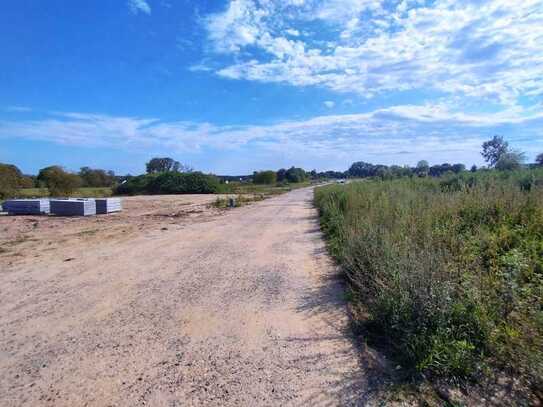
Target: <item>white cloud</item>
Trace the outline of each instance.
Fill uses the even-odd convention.
[[[526,117],[519,116],[517,112],[470,115],[452,110],[444,105],[400,105],[359,114],[318,116],[308,120],[286,121],[266,126],[256,125],[219,126],[207,123],[179,122],[165,122],[152,118],[116,117],[98,114],[70,113],[54,113],[42,120],[14,121],[0,121],[0,138],[10,138],[39,140],[74,146],[119,148],[124,150],[176,152],[190,154],[219,151],[223,154],[235,153],[250,148],[251,154],[289,157],[316,162],[343,162],[346,167],[351,160],[360,159],[377,162],[398,162],[398,154],[408,151],[413,159],[450,160],[471,162],[471,158],[479,159],[480,146],[483,140],[505,129],[530,142],[510,140],[515,145],[533,155],[543,150],[543,136],[535,131],[543,125],[543,112],[538,112]]]
[[[290,28],[285,30],[285,33],[291,36],[297,37],[300,36],[300,32],[298,30]]]
[[[331,101],[326,101],[322,103],[328,108],[333,108],[335,106],[335,102]]]
[[[270,1],[232,0],[225,11],[208,17],[206,27],[216,50],[235,54],[235,59],[215,70],[219,76],[265,82],[282,82],[297,86],[317,85],[339,92],[354,92],[367,97],[399,91],[421,90],[474,99],[485,99],[509,108],[524,96],[537,97],[543,95],[543,0],[526,0],[518,3],[505,0],[439,0],[431,3],[421,0],[399,0],[392,2],[377,0]],[[298,38],[289,33],[293,30],[310,34]],[[309,30],[308,22],[321,24],[319,30]],[[323,34],[333,39],[323,41]]]
[[[145,0],[128,0],[128,6],[130,10],[133,14],[143,13],[149,15],[151,14],[151,8],[147,1]]]

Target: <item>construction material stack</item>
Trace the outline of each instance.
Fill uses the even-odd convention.
[[[50,205],[49,200],[45,199],[18,199],[14,200],[9,200],[3,203],[2,206],[3,210],[13,215],[37,215],[48,214],[50,211]]]
[[[64,216],[87,216],[96,215],[96,203],[94,199],[80,200],[59,199],[55,200],[50,200],[50,212],[55,215]]]
[[[96,214],[106,214],[114,212],[120,212],[122,209],[121,198],[95,198],[96,204]]]

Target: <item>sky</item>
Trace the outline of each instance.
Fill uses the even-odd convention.
[[[433,164],[448,162],[482,165],[481,144],[496,134],[504,136],[514,148],[524,151],[530,161],[543,150],[543,0],[101,0],[20,0],[2,2],[0,16],[0,162],[15,164],[29,175],[53,163],[74,171],[83,166],[112,170],[120,174],[144,172],[145,162],[155,156],[169,156],[200,171],[241,176],[259,170],[294,166],[320,170],[346,170],[354,160],[383,164],[413,165],[423,159]]]

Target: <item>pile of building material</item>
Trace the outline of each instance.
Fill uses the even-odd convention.
[[[82,200],[59,199],[55,200],[50,200],[50,212],[55,215],[64,216],[85,216],[96,215],[96,203],[94,199]]]
[[[95,198],[96,204],[96,214],[106,214],[114,212],[118,212],[122,210],[121,199],[119,198]]]
[[[17,199],[15,200],[9,200],[3,203],[2,206],[3,210],[10,214],[17,215],[35,215],[48,214],[50,211],[50,205],[49,200],[45,199]]]

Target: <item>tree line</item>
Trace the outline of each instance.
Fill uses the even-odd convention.
[[[77,172],[71,172],[58,165],[42,168],[36,176],[23,174],[15,165],[0,163],[0,200],[14,196],[17,190],[24,188],[48,188],[51,196],[68,196],[76,189],[82,187],[109,187],[132,193],[145,192],[145,188],[157,190],[213,190],[216,182],[238,181],[272,185],[272,184],[297,183],[312,180],[377,177],[383,179],[389,179],[405,177],[440,177],[446,174],[457,174],[467,171],[465,165],[460,163],[452,164],[447,163],[430,166],[427,161],[421,159],[415,167],[394,165],[390,166],[359,161],[352,164],[347,171],[306,171],[300,167],[282,168],[276,171],[271,170],[255,172],[251,175],[241,176],[219,176],[213,181],[206,177],[206,186],[202,184],[202,173],[192,177],[178,174],[190,174],[194,172],[192,168],[169,157],[155,157],[146,163],[146,174],[135,177],[130,175],[118,176],[112,171],[87,167],[83,167]],[[524,153],[510,147],[508,142],[501,136],[496,136],[483,143],[481,153],[488,166],[480,169],[494,169],[502,171],[520,169],[525,165],[526,157]],[[161,178],[164,183],[164,187],[158,187],[154,178],[161,174],[171,174]],[[543,166],[543,152],[536,157],[535,166]],[[471,173],[481,170],[474,165],[470,169]],[[189,180],[199,180],[196,185]]]

